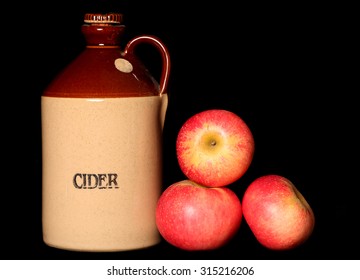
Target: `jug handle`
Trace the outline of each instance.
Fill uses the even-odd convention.
[[[160,95],[166,93],[169,79],[170,71],[170,58],[168,50],[166,46],[162,43],[160,39],[155,36],[145,35],[141,36],[138,36],[134,38],[128,42],[124,49],[124,55],[125,57],[128,53],[132,54],[134,51],[135,46],[136,46],[140,43],[148,43],[154,45],[160,51],[162,58],[162,71],[160,81]]]

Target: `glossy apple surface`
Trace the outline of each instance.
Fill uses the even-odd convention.
[[[254,141],[252,133],[246,123],[236,114],[226,110],[216,109],[212,109],[197,113],[188,119],[179,130],[176,141],[176,150],[177,158],[180,168],[187,178],[204,186],[213,187],[222,187],[230,184],[238,180],[248,169],[252,161],[254,152]]]
[[[292,249],[304,243],[311,235],[313,231],[315,223],[315,219],[314,214],[310,206],[303,196],[289,179],[278,175],[265,175],[254,180],[246,189],[242,201],[242,207],[244,218],[257,240],[264,246],[273,250],[283,250]]]
[[[242,217],[241,201],[234,192],[228,188],[210,188],[199,185],[189,180],[184,180],[175,183],[168,187],[161,195],[158,201],[156,212],[156,221],[158,229],[163,238],[169,243],[181,249],[190,251],[201,250],[210,250],[218,248],[226,244],[236,233],[241,225]]]

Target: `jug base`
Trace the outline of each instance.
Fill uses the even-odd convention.
[[[43,240],[46,245],[53,248],[63,250],[69,251],[84,252],[113,252],[132,251],[146,249],[153,247],[159,244],[161,240],[159,238],[159,240],[147,243],[148,244],[143,244],[128,246],[95,246],[97,245],[90,246],[86,246],[84,245],[80,246],[75,244],[69,245],[71,244],[62,244],[45,240]]]

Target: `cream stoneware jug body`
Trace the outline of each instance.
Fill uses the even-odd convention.
[[[85,14],[84,23],[81,27],[86,40],[86,47],[46,88],[41,98],[42,145],[42,214],[43,240],[49,246],[67,250],[86,251],[118,251],[140,249],[155,245],[160,242],[160,236],[155,223],[155,208],[162,189],[162,134],[168,102],[167,88],[170,70],[170,62],[169,53],[165,45],[155,36],[138,36],[129,41],[122,51],[120,44],[125,27],[122,23],[122,15],[117,13],[107,14]],[[158,83],[135,54],[136,46],[143,43],[152,45],[161,53],[162,71]]]

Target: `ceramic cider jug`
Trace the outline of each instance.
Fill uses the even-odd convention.
[[[57,75],[44,91],[41,98],[42,148],[42,212],[43,240],[49,246],[63,249],[81,251],[118,251],[138,249],[152,246],[161,241],[155,222],[156,204],[162,190],[162,133],[168,101],[167,89],[170,70],[170,61],[168,49],[157,37],[147,35],[135,37],[121,51],[120,42],[125,27],[122,23],[122,14],[110,13],[108,14],[85,14],[84,23],[81,30],[86,40],[86,49]],[[142,62],[135,55],[136,46],[143,43],[152,44],[161,54],[162,69],[159,79],[153,78]]]

